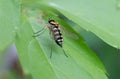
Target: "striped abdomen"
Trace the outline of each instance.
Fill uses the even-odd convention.
[[[61,47],[62,47],[63,38],[59,27],[58,23],[53,20],[49,20],[49,22],[51,26],[50,26],[53,37],[56,43]]]
[[[53,36],[55,41],[58,45],[62,47],[63,38],[61,33],[59,29],[56,27],[54,27],[53,30]]]

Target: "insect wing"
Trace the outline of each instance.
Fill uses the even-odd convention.
[[[72,38],[77,40],[78,39],[79,39],[78,35],[76,34],[72,31],[71,31],[64,27],[59,25],[59,27],[61,30],[63,34],[64,35]]]

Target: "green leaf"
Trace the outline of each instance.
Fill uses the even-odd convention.
[[[19,0],[11,0],[13,1],[9,0],[0,0],[0,51],[2,51],[6,48],[13,42],[15,33],[15,27],[17,30],[17,26],[20,26],[18,25],[19,23]]]
[[[16,39],[16,44],[19,54],[20,59],[22,64],[27,67],[28,65],[28,71],[32,74],[33,78],[38,79],[78,79],[107,79],[106,72],[103,65],[93,52],[88,48],[80,36],[78,36],[79,38],[80,39],[76,40],[70,37],[64,36],[63,48],[61,48],[50,38],[49,31],[46,30],[45,32],[38,37],[33,38],[32,36],[33,34],[32,30],[34,30],[36,32],[43,28],[46,24],[39,16],[43,15],[38,11],[38,14],[36,11],[27,9],[25,12],[27,11],[31,13],[29,14],[27,14],[28,19],[24,18],[22,20],[21,26],[19,29]],[[52,46],[52,58],[50,58],[50,54],[51,48]],[[64,49],[68,56],[68,57],[65,56],[63,52],[63,50]],[[68,31],[70,27],[68,24],[66,24],[69,28],[68,27]],[[57,19],[54,14],[55,19]],[[63,24],[65,24],[66,23],[64,21]],[[49,15],[51,15],[50,12]],[[45,16],[47,17],[46,14]],[[23,15],[22,16],[23,18]]]
[[[26,73],[29,73],[29,65],[28,50],[28,46],[30,42],[33,38],[32,37],[33,32],[31,28],[30,29],[30,25],[28,21],[27,22],[25,15],[24,17],[22,13],[21,18],[21,22],[19,27],[18,28],[17,33],[15,39],[15,43],[18,53],[19,51],[18,55],[23,68]]]
[[[56,9],[72,21],[76,23],[81,27],[89,31],[94,33],[95,34],[107,43],[114,47],[119,48],[120,46],[120,35],[119,37],[120,31],[119,32],[120,26],[120,21],[119,23],[120,15],[120,7],[119,9],[120,1],[118,0],[99,0],[101,1],[93,0],[44,0],[44,2],[42,2],[47,4],[45,5],[49,5]],[[75,27],[78,29],[79,29],[79,26]]]

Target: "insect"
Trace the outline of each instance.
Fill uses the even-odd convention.
[[[52,37],[53,39],[59,47],[60,46],[62,49],[63,50],[65,56],[68,57],[63,48],[63,44],[62,43],[63,43],[63,37],[60,29],[60,27],[59,25],[58,22],[56,22],[55,20],[52,19],[48,20],[48,25],[47,26],[49,28],[50,31],[50,35],[52,35]],[[43,29],[35,33],[36,34],[40,32],[44,32],[45,28],[42,29]],[[52,51],[51,52],[50,58],[52,57]],[[35,35],[35,37],[40,35]],[[52,49],[51,49],[52,50]]]

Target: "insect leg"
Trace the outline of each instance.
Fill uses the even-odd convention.
[[[45,27],[40,30],[34,33],[35,34],[39,33],[46,29],[46,27]]]
[[[49,32],[52,42],[50,55],[50,58],[52,58],[52,54],[53,44],[53,40],[52,36],[51,31]]]
[[[40,30],[34,33],[33,37],[36,37],[40,35],[45,31],[46,31],[46,28],[48,27],[45,27]],[[39,33],[39,34],[38,35],[38,33]],[[36,35],[35,36],[35,34],[36,34]]]
[[[62,47],[63,52],[66,57],[68,57],[68,56],[63,48]]]
[[[52,58],[52,50],[53,46],[51,44],[51,47],[50,58]]]

